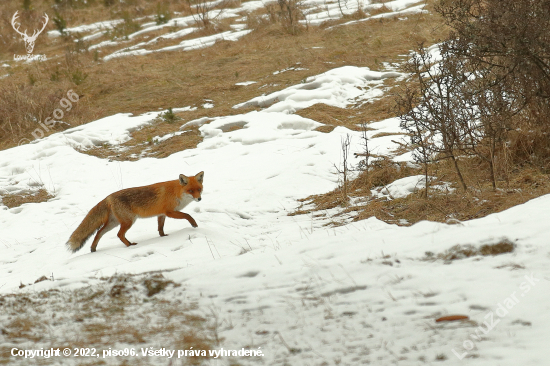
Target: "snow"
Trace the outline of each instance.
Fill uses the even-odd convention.
[[[71,27],[64,29],[64,32],[68,34],[77,33],[86,33],[96,31],[105,30],[109,30],[114,28],[125,21],[122,19],[115,19],[117,20],[102,21],[87,25],[82,25],[74,27]],[[52,30],[47,32],[49,37],[58,37],[62,34],[57,30]]]
[[[248,81],[244,82],[240,82],[234,84],[236,85],[243,86],[245,86],[257,83],[256,81]]]
[[[353,2],[349,1],[340,3],[336,1],[326,2],[328,3],[317,2],[317,7],[307,13],[306,19],[301,22],[313,25],[318,25],[329,20],[342,18],[343,14],[349,15],[357,12],[360,6],[364,11],[368,13],[373,10],[378,10],[384,6],[391,11],[378,14],[372,16],[368,16],[363,19],[344,23],[343,25],[347,25],[374,19],[396,17],[404,15],[420,13],[425,12],[424,8],[425,4],[417,0],[396,0],[379,3],[381,2],[374,3],[368,2],[364,3],[358,2]]]
[[[393,11],[385,13],[382,13],[357,20],[351,21],[338,25],[339,26],[344,26],[375,19],[388,18],[397,18],[400,20],[404,20],[407,18],[400,18],[400,16],[416,14],[427,13],[428,11],[424,9],[426,4],[422,4],[414,6],[405,9]],[[335,27],[329,27],[330,29]]]
[[[425,188],[425,175],[414,175],[398,179],[386,186],[377,187],[371,191],[372,197],[377,198],[395,199],[407,197],[409,195]],[[451,192],[454,190],[449,183],[440,183],[434,184],[430,182],[435,181],[435,177],[428,177],[430,184],[429,189],[447,192]]]
[[[270,112],[280,112],[293,113],[298,110],[306,108],[317,103],[322,103],[343,108],[357,98],[372,99],[383,94],[379,87],[384,79],[402,76],[399,72],[382,72],[372,71],[366,67],[344,66],[319,75],[307,78],[304,83],[264,96],[254,98],[246,102],[235,105],[234,108],[248,107],[250,106],[261,107]],[[363,89],[368,88],[367,94]]]
[[[157,52],[174,51],[178,50],[183,51],[205,48],[213,45],[218,41],[235,41],[251,32],[251,30],[244,30],[242,31],[228,31],[208,36],[182,41],[179,45],[169,46],[154,50],[147,50],[143,49],[129,50],[135,48],[135,47],[120,50],[104,57],[103,60],[108,61],[114,58],[135,55],[146,55]]]
[[[145,158],[137,161],[114,162],[87,155],[82,150],[107,143],[115,146],[129,140],[131,132],[152,122],[162,111],[135,116],[120,113],[22,146],[0,151],[0,192],[28,192],[44,186],[56,196],[44,203],[31,203],[10,209],[0,204],[0,293],[79,288],[99,283],[99,278],[120,273],[139,274],[162,270],[165,277],[185,286],[166,289],[164,296],[183,301],[196,301],[207,317],[211,308],[221,322],[218,331],[223,349],[260,348],[265,356],[261,359],[237,358],[240,365],[398,364],[403,365],[437,364],[436,358],[446,357],[448,364],[458,365],[456,353],[473,365],[545,365],[550,323],[548,241],[550,234],[550,194],[487,217],[452,225],[423,221],[409,227],[391,225],[373,218],[337,227],[326,226],[328,219],[318,219],[308,215],[287,216],[299,205],[298,199],[335,189],[338,179],[332,167],[340,162],[340,139],[350,133],[353,151],[360,151],[360,133],[339,126],[327,134],[315,130],[321,123],[291,113],[315,102],[347,107],[352,101],[378,97],[382,79],[399,75],[350,66],[338,68],[309,79],[304,83],[248,102],[266,109],[239,115],[201,118],[181,126],[199,125],[204,140],[194,149],[183,150],[162,159]],[[205,171],[203,200],[184,209],[198,221],[198,229],[178,220],[167,219],[165,229],[169,236],[158,238],[156,219],[138,220],[126,236],[137,245],[126,248],[112,230],[101,239],[96,253],[89,253],[89,243],[78,253],[68,253],[64,243],[89,210],[107,195],[120,189],[176,179],[180,173],[191,175]],[[505,239],[517,245],[513,253],[445,262],[425,253],[442,253],[456,245],[490,245]],[[419,186],[420,177],[409,177],[388,186],[395,195],[407,194]],[[400,132],[395,118],[371,124],[369,133]],[[389,136],[371,139],[374,150],[390,154],[396,145]],[[437,316],[467,314],[473,323],[434,323]],[[51,347],[47,339],[27,346],[36,349]],[[149,364],[167,365],[165,358],[149,358]],[[487,325],[493,315],[493,329],[479,333]],[[32,284],[41,276],[54,279]],[[227,358],[210,364],[229,365]],[[77,358],[70,358],[64,364],[77,364]],[[153,346],[154,341],[146,340],[144,347]],[[5,343],[0,335],[0,346],[13,347]],[[114,357],[108,364],[120,364]],[[172,111],[188,111],[190,106]],[[24,358],[13,361],[23,365]],[[18,290],[21,283],[30,285]]]
[[[172,112],[176,113],[178,112],[193,111],[197,109],[197,107],[186,106],[188,107],[178,108],[174,108],[173,107]]]
[[[425,188],[425,177],[422,175],[416,175],[399,179],[384,187],[380,187],[372,192],[374,197],[388,196],[392,199],[399,198],[403,198],[421,189]]]
[[[307,70],[307,69],[299,67],[291,67],[287,68],[284,68],[286,69],[276,71],[271,74],[276,75],[285,72],[290,71],[294,71]]]

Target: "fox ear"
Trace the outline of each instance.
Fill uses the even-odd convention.
[[[186,176],[182,174],[180,174],[179,177],[180,184],[183,186],[187,185],[189,182],[189,178]]]
[[[198,173],[195,177],[198,182],[201,183],[203,182],[204,172],[203,170],[202,172]]]

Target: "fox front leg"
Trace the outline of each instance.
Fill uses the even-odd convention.
[[[198,226],[195,220],[188,214],[178,211],[168,211],[166,214],[168,217],[176,219],[184,219],[188,220],[191,225],[195,228],[198,227]]]

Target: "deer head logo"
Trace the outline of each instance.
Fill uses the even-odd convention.
[[[19,16],[17,11],[13,16],[11,24],[15,31],[22,36],[24,40],[27,53],[32,53],[34,48],[36,39],[42,32],[45,28],[48,22],[49,18],[46,12],[44,16],[45,21],[44,21],[42,29],[38,30],[34,30],[33,36],[27,36],[27,29],[23,33],[19,31],[20,24],[15,22]]]

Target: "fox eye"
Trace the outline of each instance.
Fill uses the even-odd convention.
[[[194,191],[193,190],[189,190],[189,193],[192,194],[193,194]]]

